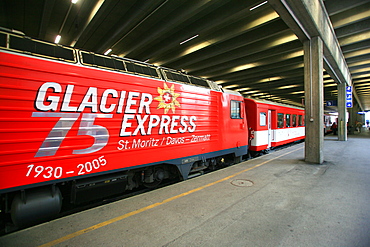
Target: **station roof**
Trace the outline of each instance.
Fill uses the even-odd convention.
[[[183,71],[189,74],[210,79],[228,89],[237,90],[245,96],[269,100],[301,106],[304,98],[304,70],[302,42],[267,1],[259,0],[152,0],[148,1],[134,0],[78,0],[76,4],[68,0],[1,0],[0,5],[0,27],[17,30],[33,38],[54,42],[57,35],[61,35],[60,44],[98,53],[104,53],[111,49],[112,54]],[[356,100],[362,110],[370,110],[370,0],[325,0],[324,5],[328,13],[340,46],[349,69],[356,94]],[[324,69],[324,101],[337,100],[337,83]]]

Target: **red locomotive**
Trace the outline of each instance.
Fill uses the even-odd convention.
[[[251,150],[256,151],[305,137],[301,123],[303,111],[293,108],[258,103],[257,109],[250,99],[244,100],[239,93],[220,89],[213,81],[187,75],[171,70],[122,58],[105,56],[35,40],[10,33],[0,32],[0,155],[0,210],[2,219],[10,215],[15,225],[24,226],[46,220],[58,214],[63,202],[78,204],[131,190],[140,186],[155,187],[164,179],[177,178],[185,179],[201,173],[206,169],[229,163],[241,161],[243,156],[248,154],[249,139],[248,124],[254,129],[254,137],[251,141]],[[270,125],[273,137],[267,144],[258,138],[267,136],[261,132],[269,129]],[[291,126],[287,126],[287,115],[281,120],[279,107],[284,110],[284,114],[291,114]],[[277,121],[284,121],[283,134],[276,125]],[[264,119],[259,109],[266,109]],[[299,134],[292,134],[293,129],[299,129]],[[257,121],[256,114],[260,116]]]

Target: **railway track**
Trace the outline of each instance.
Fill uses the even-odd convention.
[[[147,188],[142,186],[134,190],[124,194],[120,195],[112,196],[107,198],[76,206],[72,204],[66,204],[62,206],[62,211],[56,219],[68,216],[86,210],[121,200],[153,190],[171,185],[180,181],[179,179],[174,179],[170,180],[166,180],[154,188]],[[0,223],[1,227],[0,232],[0,237],[32,226],[29,226],[25,228],[19,228],[12,224],[10,219],[3,219]],[[267,152],[261,152],[253,157],[245,157],[242,162],[251,159],[256,158],[269,153],[278,151],[296,144],[297,143],[292,143],[280,146],[279,146],[270,150]],[[215,170],[211,170],[207,169],[202,173],[192,175],[194,176],[189,176],[189,179],[218,170],[234,165],[233,163],[229,163],[222,167]]]

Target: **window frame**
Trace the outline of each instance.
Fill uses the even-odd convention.
[[[298,126],[297,123],[297,114],[292,114],[292,127],[297,127]]]
[[[304,126],[303,121],[303,115],[298,115],[298,125],[299,127]]]
[[[242,119],[242,101],[236,100],[230,100],[230,118],[233,119]]]
[[[260,112],[259,125],[262,126],[267,126],[267,113],[265,112]],[[262,118],[261,118],[264,113],[264,118],[263,121],[264,119],[264,124],[262,124]]]
[[[293,114],[286,114],[285,116],[286,120],[285,123],[285,127],[288,128],[292,127],[291,122],[291,115]]]
[[[277,128],[284,128],[285,124],[284,126],[284,122],[285,114],[283,113],[277,113]],[[281,124],[279,124],[280,119],[281,117]]]

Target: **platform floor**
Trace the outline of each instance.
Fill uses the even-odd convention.
[[[370,132],[365,131],[349,136],[346,142],[337,141],[337,136],[327,135],[324,142],[325,162],[321,165],[311,165],[304,162],[304,147],[303,143],[209,174],[153,191],[86,211],[11,234],[0,238],[0,246],[141,246],[295,246],[370,246]]]

